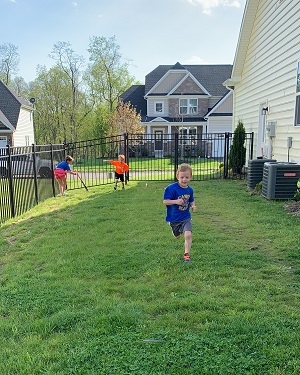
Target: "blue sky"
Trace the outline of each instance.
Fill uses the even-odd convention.
[[[28,82],[36,78],[36,66],[45,65],[48,69],[54,65],[54,60],[48,57],[55,43],[60,42],[70,42],[74,51],[88,59],[87,49],[91,37],[96,36],[110,37],[115,36],[122,57],[130,62],[129,72],[139,80],[144,83],[144,76],[161,64],[174,64],[178,61],[182,64],[233,64],[234,56],[246,0],[0,0],[1,18],[1,33],[0,44],[11,43],[17,46],[20,56],[19,74]]]

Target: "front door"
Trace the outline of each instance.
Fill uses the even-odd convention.
[[[163,130],[156,130],[154,131],[155,137],[155,151],[159,151],[163,150]]]
[[[154,130],[154,150],[155,158],[162,158],[163,156],[163,130]]]

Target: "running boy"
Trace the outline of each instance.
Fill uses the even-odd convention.
[[[67,174],[68,173],[70,173],[76,175],[78,171],[74,170],[72,171],[70,166],[73,162],[73,158],[70,155],[66,156],[65,160],[59,163],[54,171],[54,176],[58,184],[59,190],[61,195],[64,197],[67,184],[66,180]]]
[[[124,190],[125,188],[124,173],[129,171],[129,167],[125,162],[125,156],[122,154],[121,153],[118,157],[118,161],[110,160],[102,160],[105,162],[110,162],[111,165],[115,166],[115,181],[114,190],[117,190],[117,186],[119,181],[121,181],[122,185],[122,189]]]
[[[186,263],[190,261],[190,251],[192,243],[192,227],[191,216],[189,208],[191,207],[192,211],[196,210],[194,199],[193,189],[188,184],[192,177],[192,169],[189,164],[183,163],[178,168],[176,176],[178,181],[170,185],[165,189],[163,202],[166,206],[167,210],[166,220],[171,227],[174,237],[178,239],[184,232],[184,252],[183,259]]]

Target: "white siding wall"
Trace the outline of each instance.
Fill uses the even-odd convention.
[[[259,117],[259,108],[262,103],[267,103],[269,110],[266,121],[276,121],[276,135],[273,142],[273,157],[280,161],[287,161],[287,136],[293,136],[293,146],[290,150],[290,158],[300,162],[300,127],[294,127],[295,102],[297,63],[300,59],[300,0],[286,0],[282,1],[270,0],[260,0],[251,36],[243,69],[241,82],[236,85],[234,92],[234,126],[240,118],[244,123],[247,132],[255,132],[256,143]],[[253,146],[256,153],[257,143]]]
[[[220,117],[212,117],[210,116],[207,121],[207,132],[210,133],[217,133],[232,132],[232,116]]]
[[[34,132],[33,125],[32,114],[29,110],[22,108],[21,108],[16,130],[14,133],[13,140],[13,146],[17,147],[22,146],[26,146],[26,142],[30,145],[34,143]]]

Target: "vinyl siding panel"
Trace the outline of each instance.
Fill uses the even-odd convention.
[[[209,117],[207,121],[207,133],[218,133],[231,132],[232,130],[232,116],[228,116],[224,117]]]
[[[166,94],[171,90],[186,76],[186,72],[185,71],[183,72],[170,72],[167,77],[161,81],[158,85],[151,93],[156,94],[166,93]]]
[[[33,126],[32,113],[29,111],[21,107],[19,116],[17,124],[16,131],[14,132],[13,141],[13,146],[17,147],[22,146],[30,145],[34,143],[34,131]]]
[[[208,101],[208,108],[210,108],[210,109],[222,98],[220,97],[210,97]]]
[[[242,72],[241,81],[235,86],[234,95],[234,124],[236,125],[239,119],[243,121],[247,132],[255,131],[255,142],[254,149],[256,153],[260,107],[265,102],[269,108],[266,121],[276,121],[276,135],[273,140],[273,157],[280,161],[287,161],[287,136],[293,136],[293,146],[290,150],[290,158],[300,162],[300,127],[294,127],[295,101],[297,66],[300,56],[300,0],[285,0],[279,5],[279,1],[265,0],[260,0],[250,39]]]

